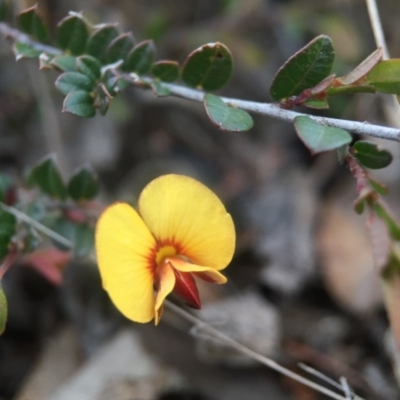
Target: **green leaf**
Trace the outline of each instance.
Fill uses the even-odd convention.
[[[55,68],[60,70],[64,72],[77,72],[77,68],[76,57],[68,55],[62,55],[56,56],[51,62],[51,63]]]
[[[393,217],[387,209],[382,203],[378,202],[374,203],[374,208],[377,214],[385,223],[387,227],[392,238],[397,241],[400,241],[400,226],[399,224]]]
[[[368,177],[368,182],[372,189],[377,193],[384,196],[385,194],[386,196],[389,192],[387,187],[383,184],[370,177]]]
[[[93,32],[89,39],[87,44],[86,53],[98,59],[104,63],[107,61],[106,56],[107,49],[110,44],[119,34],[117,28],[113,25],[105,25],[98,29]]]
[[[102,78],[102,81],[106,89],[110,95],[114,95],[116,93],[116,89],[118,82],[121,78],[120,76],[116,76],[112,71],[108,70],[106,70]]]
[[[44,158],[37,163],[31,170],[27,180],[29,185],[33,185],[40,188],[42,192],[56,198],[63,200],[67,199],[67,189],[64,183],[61,175],[58,168],[53,155],[49,155]]]
[[[185,83],[190,86],[207,91],[213,91],[218,90],[225,86],[230,79],[233,71],[233,63],[232,56],[228,48],[221,43],[217,42],[204,45],[190,53],[183,66],[182,78]]]
[[[77,91],[81,90],[87,92],[92,91],[94,86],[94,81],[87,76],[82,73],[78,72],[65,72],[58,77],[55,83],[55,85],[60,92],[64,95],[66,95],[73,91]]]
[[[46,41],[49,37],[49,33],[48,28],[45,22],[43,17],[40,12],[37,5],[36,5],[21,12],[18,16],[18,22],[23,32],[27,34],[32,36],[42,42]]]
[[[172,82],[178,79],[179,75],[179,65],[177,62],[173,61],[159,61],[154,64],[152,68],[152,72],[154,76],[162,81],[167,82]]]
[[[94,82],[98,80],[101,76],[101,64],[99,60],[98,59],[88,55],[85,55],[78,57],[76,61],[78,70],[83,74],[87,76],[90,80]]]
[[[343,146],[350,143],[352,139],[351,135],[346,131],[339,128],[322,125],[311,118],[306,116],[299,116],[294,119],[294,126],[299,137],[310,151],[312,155],[315,154],[331,150],[338,149]]]
[[[85,51],[88,38],[89,35],[88,28],[82,17],[76,14],[64,18],[58,25],[57,32],[57,42],[62,49],[69,52],[73,55],[79,55],[84,53]]]
[[[132,49],[133,49],[135,42],[133,35],[130,33],[126,33],[118,36],[109,43],[106,53],[106,59],[108,64],[114,63],[120,60],[125,60]]]
[[[3,260],[9,253],[9,244],[16,231],[16,224],[17,222],[15,216],[5,211],[0,210],[0,265]]]
[[[0,281],[0,334],[1,336],[4,332],[6,325],[8,314],[8,308],[7,299],[6,297]]]
[[[219,97],[209,93],[204,96],[204,104],[207,113],[212,122],[220,129],[223,130],[235,132],[246,131],[252,128],[253,124],[252,118],[246,111],[229,106]]]
[[[40,56],[41,52],[31,45],[26,43],[19,42],[15,42],[13,46],[13,51],[15,55],[17,61],[24,58],[37,58]]]
[[[390,60],[384,60],[379,63],[368,73],[366,82],[375,87],[379,91],[384,93],[395,94],[400,95],[400,59],[392,59]]]
[[[331,39],[323,34],[314,39],[292,56],[278,71],[274,79],[270,89],[270,94],[273,100],[277,101],[300,94],[304,90],[312,87],[316,85],[324,79],[330,74],[333,65],[335,54]]]
[[[76,201],[89,200],[93,199],[98,194],[99,190],[99,182],[96,173],[90,165],[85,165],[76,171],[72,176],[68,184],[68,191],[70,196]]]
[[[391,154],[386,150],[381,148],[377,145],[367,141],[357,141],[354,145],[354,154],[361,164],[368,168],[373,169],[379,169],[387,167],[391,163],[393,158]]]
[[[76,256],[83,257],[88,255],[92,251],[94,244],[94,230],[90,225],[77,223],[63,217],[59,217],[55,222],[52,227],[52,229],[61,235],[69,240],[73,243],[73,250]],[[56,242],[53,243],[58,247],[63,250],[68,250],[62,245]]]
[[[155,48],[154,44],[152,40],[148,40],[140,43],[135,46],[128,55],[126,61],[123,65],[123,70],[131,72],[135,72],[138,74],[144,74],[150,71],[154,61],[155,55]]]
[[[1,22],[6,20],[9,12],[9,0],[0,0],[0,20]]]
[[[95,116],[96,112],[94,105],[94,100],[93,96],[89,93],[85,91],[81,90],[77,90],[69,93],[64,100],[63,104],[63,108],[62,112],[68,112],[81,117],[88,118]]]

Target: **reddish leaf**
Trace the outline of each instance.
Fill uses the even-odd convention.
[[[25,256],[24,259],[25,263],[31,266],[44,276],[47,279],[52,283],[59,286],[62,282],[62,270],[65,265],[69,262],[71,258],[71,254],[66,252],[55,249],[41,249],[36,251]]]

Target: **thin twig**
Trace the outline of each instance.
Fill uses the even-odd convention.
[[[346,398],[324,387],[301,376],[283,367],[271,359],[253,351],[204,322],[193,316],[189,313],[167,300],[165,302],[165,306],[176,314],[204,330],[209,334],[218,339],[231,346],[240,352],[268,367],[315,390],[333,399],[340,400],[346,400]],[[362,400],[364,399],[358,398],[358,400]]]
[[[289,122],[293,122],[294,118],[301,116],[307,116],[322,124],[343,129],[351,133],[375,137],[395,141],[400,141],[400,129],[375,125],[367,122],[360,122],[348,120],[330,118],[311,116],[306,114],[280,108],[278,105],[269,103],[262,103],[223,97],[222,100],[232,106],[248,111],[268,116]],[[10,27],[6,24],[0,22],[0,33],[7,37],[12,41],[22,41],[31,45],[41,51],[55,55],[62,54],[60,49],[38,43],[32,40],[26,35]],[[184,87],[179,85],[164,83],[164,86],[169,89],[172,95],[189,100],[199,102],[203,102],[204,96],[204,92]],[[123,77],[140,86],[140,82],[136,79],[127,75]],[[146,81],[146,79],[142,79],[142,82]]]
[[[383,59],[386,60],[390,58],[390,54],[388,48],[385,38],[376,0],[366,0],[366,4],[373,33],[375,40],[376,46],[382,48],[383,52]],[[400,110],[398,101],[397,96],[394,95],[384,98],[384,109],[386,117],[391,124],[396,127],[400,127],[399,112]]]
[[[307,116],[320,123],[329,126],[340,128],[352,133],[380,138],[395,141],[400,141],[400,129],[398,129],[371,124],[367,122],[362,122],[347,120],[314,116],[280,108],[278,105],[270,103],[262,103],[222,97],[222,100],[229,105],[248,111],[268,116],[289,122],[293,122],[296,117],[301,116]],[[204,92],[184,87],[174,84],[162,84],[170,90],[173,95],[198,102],[203,102],[204,96]]]
[[[7,205],[1,202],[0,203],[0,208],[5,211],[15,216],[17,219],[26,223],[33,227],[45,235],[58,242],[68,248],[73,250],[73,243],[68,239],[60,235],[54,231],[48,228],[39,222],[33,219],[24,213],[13,207]]]
[[[27,35],[15,29],[4,23],[0,23],[0,32],[4,37],[12,42],[16,41],[31,45],[31,46],[40,51],[47,53],[47,54],[58,55],[62,54],[62,50],[57,48],[40,43],[33,40]]]
[[[389,59],[390,57],[383,30],[376,2],[376,0],[366,0],[366,3],[371,24],[377,48],[381,47],[383,51],[383,59]]]

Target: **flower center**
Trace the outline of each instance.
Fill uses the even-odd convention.
[[[157,251],[156,256],[156,265],[159,265],[161,261],[167,257],[175,256],[177,253],[177,252],[174,246],[168,245],[164,246],[163,246]]]

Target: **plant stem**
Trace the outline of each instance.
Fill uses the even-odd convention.
[[[164,302],[165,306],[176,314],[185,319],[200,329],[218,339],[231,346],[240,352],[268,367],[315,390],[333,399],[340,400],[346,400],[346,398],[293,372],[280,365],[273,360],[255,352],[214,328],[208,324],[191,315],[191,314],[167,300]],[[362,398],[356,397],[357,400],[363,400]]]
[[[306,116],[322,124],[343,129],[354,134],[364,135],[396,141],[400,141],[400,129],[375,125],[365,122],[361,122],[323,117],[313,116],[306,114],[280,108],[278,105],[271,103],[262,103],[222,97],[222,100],[229,105],[235,107],[248,111],[268,116],[289,122],[293,122],[296,117],[301,116]],[[204,92],[184,87],[178,85],[165,83],[164,86],[170,90],[173,95],[198,102],[203,102]]]
[[[369,136],[400,142],[400,129],[398,129],[371,124],[367,122],[359,122],[355,121],[331,118],[319,117],[280,108],[278,105],[270,103],[263,103],[223,97],[222,100],[229,105],[245,110],[289,122],[293,122],[294,118],[298,116],[307,116],[322,124],[343,129],[354,134]],[[61,50],[57,48],[39,43],[34,41],[24,34],[4,23],[0,23],[0,33],[12,41],[21,41],[30,45],[41,51],[55,55],[62,54]],[[189,100],[199,102],[203,102],[204,92],[188,88],[180,85],[163,83],[164,86],[169,89],[172,95]],[[125,73],[124,78],[137,86],[143,88],[142,82],[149,83],[151,79],[142,78],[141,81]],[[115,74],[120,74],[116,70]]]
[[[68,239],[60,235],[54,231],[48,228],[39,222],[33,219],[27,215],[15,208],[10,206],[5,205],[4,203],[0,202],[0,208],[5,211],[15,216],[19,220],[24,222],[28,224],[47,236],[70,249],[73,249],[73,243]]]

